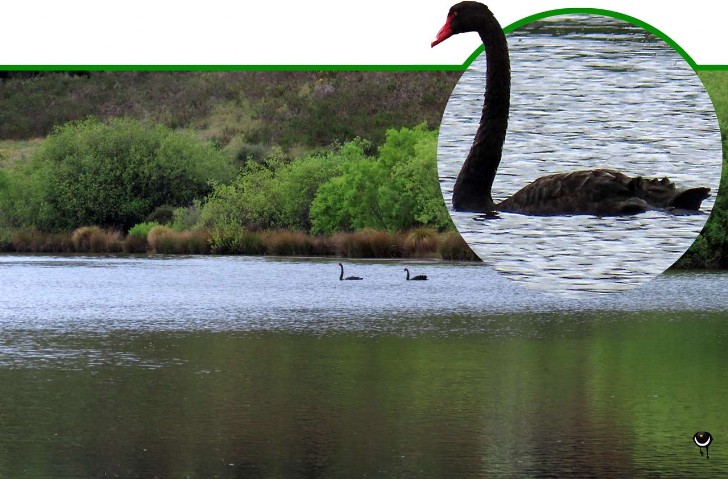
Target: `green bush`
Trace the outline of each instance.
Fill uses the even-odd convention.
[[[231,178],[233,170],[225,155],[208,143],[199,141],[191,134],[173,131],[163,126],[151,126],[134,120],[116,119],[107,124],[93,119],[69,123],[56,129],[17,174],[15,193],[9,203],[5,200],[5,207],[16,210],[15,223],[33,225],[44,231],[70,230],[82,225],[91,224],[125,230],[148,217],[155,209],[163,205],[187,206],[195,198],[204,196],[210,189],[209,180],[225,181]]]
[[[161,224],[170,224],[173,220],[174,211],[176,208],[170,205],[162,205],[157,207],[147,216],[146,221],[149,222],[155,222]]]
[[[201,222],[201,204],[200,200],[194,200],[192,206],[176,208],[172,214],[172,220],[169,226],[175,231],[193,230]]]
[[[348,142],[330,151],[311,154],[294,160],[288,159],[276,150],[263,162],[248,162],[231,184],[216,183],[202,206],[198,226],[213,229],[235,225],[252,230],[281,229],[308,231],[317,234],[330,234],[367,228],[380,230],[399,231],[424,226],[439,230],[452,229],[452,224],[440,192],[436,164],[436,149],[437,133],[422,126],[387,131],[387,140],[374,157],[370,155],[371,143],[359,139]]]
[[[259,255],[264,254],[265,248],[261,235],[255,232],[250,231],[239,225],[232,224],[222,227],[216,228],[210,232],[209,244],[211,252],[218,254],[228,254]]]
[[[251,230],[272,229],[309,230],[311,226],[310,213],[310,206],[321,185],[342,171],[343,165],[363,158],[362,149],[364,142],[357,140],[330,151],[310,154],[294,160],[285,159],[280,150],[273,150],[270,156],[262,163],[249,161],[239,174],[236,180],[230,184],[214,183],[213,190],[202,206],[199,224],[210,229],[223,228],[229,225],[237,225]]]
[[[156,222],[152,221],[153,222],[147,222],[139,223],[130,228],[128,232],[128,236],[135,236],[146,240],[148,235],[149,231],[156,226],[160,226],[160,224]]]
[[[380,148],[376,157],[368,157],[344,164],[342,174],[333,178],[319,188],[310,210],[312,229],[314,233],[332,234],[338,231],[356,230],[366,228],[393,231],[400,231],[422,226],[429,226],[439,230],[452,229],[452,224],[440,192],[437,170],[436,153],[437,133],[426,129],[424,124],[412,129],[388,130],[386,142]]]
[[[719,191],[711,193],[716,194],[716,200],[712,211],[702,231],[694,243],[674,266],[681,268],[728,268],[728,162],[726,153],[728,149],[728,139],[726,133],[728,126],[728,72],[718,71],[706,71],[699,74],[711,98],[721,127],[721,132],[723,152],[723,164]]]

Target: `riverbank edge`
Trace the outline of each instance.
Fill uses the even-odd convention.
[[[143,236],[132,234],[124,235],[117,230],[94,227],[81,227],[70,233],[45,233],[35,229],[17,230],[0,234],[0,253],[35,254],[205,255],[238,255],[284,257],[381,259],[414,259],[477,262],[481,261],[456,231],[439,232],[429,228],[419,228],[405,232],[390,232],[375,230],[365,230],[335,234],[330,236],[312,235],[299,231],[285,230],[252,231],[241,228],[230,231],[189,230],[175,231],[166,227],[154,227]],[[667,270],[674,271],[718,271],[726,269],[718,267],[716,262],[702,262],[699,256],[687,252]]]
[[[391,232],[372,230],[338,233],[328,236],[311,235],[300,231],[284,230],[253,231],[240,228],[230,231],[200,229],[196,230],[175,231],[165,227],[154,227],[145,235],[123,234],[117,230],[89,226],[76,229],[70,233],[45,233],[33,228],[8,232],[0,237],[0,253],[47,254],[114,254],[147,255],[151,254],[174,255],[241,255],[264,256],[364,258],[379,259],[432,259],[462,261],[481,261],[457,232],[440,232],[427,228],[419,228],[405,232]]]

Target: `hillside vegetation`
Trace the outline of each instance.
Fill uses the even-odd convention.
[[[446,102],[459,76],[460,72],[408,72],[386,71],[363,72],[241,71],[217,72],[90,72],[84,76],[52,71],[36,75],[20,72],[13,77],[0,81],[0,140],[24,140],[46,136],[58,125],[91,116],[103,120],[119,117],[128,117],[173,128],[189,128],[234,154],[262,153],[273,144],[287,149],[297,146],[309,148],[327,146],[336,141],[341,142],[360,137],[378,144],[384,140],[386,130],[393,127],[412,126],[425,122],[431,130],[438,127]]]

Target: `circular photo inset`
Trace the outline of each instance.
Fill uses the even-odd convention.
[[[533,289],[570,295],[623,291],[634,287],[662,273],[686,251],[701,230],[711,210],[721,177],[722,156],[720,130],[713,106],[697,74],[680,54],[661,38],[622,19],[592,14],[558,15],[535,21],[504,35],[494,16],[486,10],[451,12],[434,45],[457,33],[480,34],[486,48],[465,71],[449,99],[440,127],[438,147],[438,167],[442,192],[454,223],[475,253],[500,273]]]

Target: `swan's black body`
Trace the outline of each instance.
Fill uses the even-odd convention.
[[[407,281],[411,280],[418,281],[426,280],[428,279],[426,275],[417,275],[413,277],[410,278],[410,273],[408,269],[409,268],[404,268],[404,271],[406,271],[406,279]]]
[[[697,212],[702,201],[709,196],[710,188],[704,187],[679,189],[668,179],[633,178],[611,169],[584,170],[547,176],[533,182],[502,202],[496,204],[491,197],[491,188],[501,159],[509,115],[511,75],[507,41],[500,24],[486,6],[476,2],[466,1],[453,6],[449,11],[446,23],[438,34],[433,47],[453,35],[465,32],[478,32],[484,44],[486,53],[486,83],[483,112],[472,146],[455,183],[452,200],[454,209],[460,211],[484,212],[501,211],[533,215],[560,215],[587,214],[604,216],[640,213],[649,210],[677,210],[681,212]]]
[[[704,447],[706,450],[706,455],[709,460],[709,453],[708,449],[710,444],[711,444],[713,439],[712,435],[708,432],[704,432],[699,432],[695,433],[693,438],[696,445],[699,447],[701,456],[703,455],[702,448]]]
[[[344,270],[343,265],[342,263],[338,263],[341,269],[340,277],[339,280],[362,280],[363,278],[355,276],[344,277]]]

